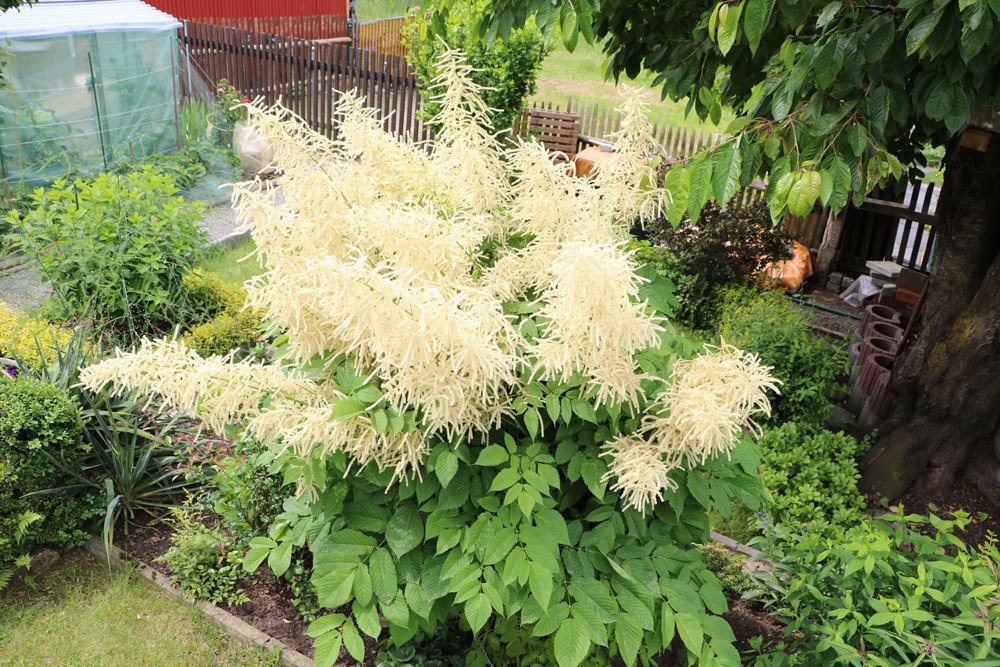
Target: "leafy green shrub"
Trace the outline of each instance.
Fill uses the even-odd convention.
[[[747,285],[760,278],[762,269],[771,262],[786,259],[789,255],[791,240],[781,229],[773,224],[766,203],[758,203],[737,209],[721,209],[715,204],[706,205],[695,225],[687,216],[676,229],[665,217],[646,225],[646,234],[652,246],[665,250],[658,261],[659,267],[677,286],[677,295],[680,302],[678,317],[693,328],[712,328],[716,314],[713,309],[716,290],[725,285]]]
[[[67,345],[72,335],[71,331],[51,324],[44,320],[15,312],[0,301],[0,357],[15,359],[25,365],[32,368],[51,363],[57,355],[57,350]]]
[[[715,541],[699,546],[699,550],[706,565],[719,579],[724,592],[733,597],[740,598],[757,588],[752,578],[743,568],[746,562],[746,558],[730,551]]]
[[[194,312],[193,319],[199,323],[184,334],[183,342],[203,356],[222,355],[234,350],[240,359],[257,343],[260,337],[261,319],[253,310],[243,310],[247,295],[243,289],[229,285],[216,274],[196,270],[182,279]]]
[[[64,483],[68,480],[50,456],[80,464],[87,453],[82,437],[81,411],[75,401],[63,391],[23,374],[15,380],[0,372],[0,532],[8,541],[0,544],[0,566],[13,561],[16,555],[13,549],[27,553],[39,545],[72,546],[80,544],[89,536],[83,526],[96,515],[94,496],[87,494],[72,496],[50,495],[23,496]],[[25,517],[39,516],[25,524]]]
[[[765,430],[758,443],[762,455],[761,479],[771,494],[770,521],[785,528],[793,537],[808,533],[834,537],[864,521],[866,503],[856,484],[860,476],[856,460],[868,450],[866,445],[847,434],[810,429],[791,422],[777,428]],[[783,536],[785,531],[775,531],[769,527],[765,531],[777,537]]]
[[[341,141],[334,143],[258,104],[250,107],[250,121],[275,143],[288,198],[281,204],[252,182],[235,186],[238,205],[253,211],[266,275],[248,286],[252,299],[283,332],[275,362],[204,360],[174,340],[150,341],[83,370],[83,386],[158,395],[169,407],[199,416],[215,431],[241,426],[275,453],[272,469],[297,489],[264,535],[250,539],[243,565],[250,571],[264,564],[283,577],[303,552],[322,615],[310,624],[317,666],[332,665],[343,646],[358,661],[366,659],[362,634],[397,645],[457,624],[475,637],[468,653],[491,659],[491,636],[513,637],[494,662],[516,663],[539,647],[562,667],[608,658],[634,665],[675,647],[690,663],[739,665],[721,586],[694,546],[708,539],[708,508],[728,514],[735,499],[755,508],[765,491],[755,473],[758,454],[739,435],[766,406],[771,377],[752,357],[728,345],[680,359],[689,344],[661,322],[670,284],[621,251],[623,226],[660,200],[642,184],[651,168],[643,147],[651,141],[642,106],[634,97],[625,106],[620,157],[601,169],[608,187],[567,175],[535,142],[508,148],[484,128],[483,103],[460,58],[450,52],[441,69],[449,73],[440,130],[430,151],[387,134],[354,96],[340,101]],[[316,155],[332,170],[317,182]],[[478,252],[496,239],[489,263]],[[564,215],[584,204],[587,216]],[[304,223],[288,225],[288,209]]]
[[[413,67],[420,82],[423,101],[423,119],[432,127],[436,127],[434,120],[442,108],[430,86],[441,73],[439,64],[442,53],[449,48],[462,50],[467,56],[467,62],[473,69],[472,80],[484,87],[483,100],[489,106],[493,129],[499,131],[511,128],[524,109],[527,98],[535,93],[538,74],[548,49],[540,32],[534,28],[513,29],[507,38],[482,39],[477,28],[488,3],[480,0],[453,4],[448,10],[443,10],[432,18],[417,11],[403,28],[404,40],[407,46],[407,59]]]
[[[292,489],[283,486],[281,478],[269,469],[274,457],[268,449],[254,442],[239,442],[235,447],[234,455],[223,459],[216,464],[209,501],[214,512],[222,517],[223,525],[238,541],[244,542],[253,537],[266,535],[269,526],[282,511],[283,501],[292,496]]]
[[[23,217],[13,213],[19,245],[36,260],[44,277],[52,282],[57,299],[71,315],[90,314],[100,325],[109,325],[129,342],[147,333],[169,329],[172,323],[186,314],[188,304],[181,280],[192,268],[192,255],[202,246],[203,234],[197,224],[202,208],[177,196],[177,186],[172,178],[148,168],[126,174],[104,173],[90,180],[56,181],[49,189],[35,191],[32,197],[34,209]]]
[[[847,368],[847,357],[843,346],[830,343],[812,333],[805,317],[779,292],[735,288],[723,293],[718,329],[718,335],[729,344],[759,355],[761,362],[772,367],[774,376],[782,382],[778,393],[773,393],[771,425],[793,420],[813,425],[823,424],[829,417],[833,406],[829,396],[839,390],[837,379]]]
[[[188,297],[196,321],[203,322],[211,319],[224,312],[237,313],[241,311],[246,301],[246,294],[244,290],[226,283],[218,274],[196,269],[183,277],[182,281]]]
[[[200,522],[191,510],[184,508],[173,512],[174,531],[172,535],[172,547],[158,559],[166,564],[171,570],[171,580],[194,599],[204,600],[217,604],[239,605],[249,601],[248,595],[238,586],[242,576],[241,558],[239,552],[231,547],[218,530],[206,526]]]
[[[970,521],[964,512],[957,513],[953,520],[904,514],[902,507],[897,512],[865,523],[846,535],[825,538],[815,535],[797,542],[785,552],[774,555],[775,573],[762,575],[780,602],[777,613],[787,619],[786,642],[753,663],[758,666],[829,665],[996,665],[996,638],[1000,615],[1000,554],[991,540],[974,551],[954,534]]]

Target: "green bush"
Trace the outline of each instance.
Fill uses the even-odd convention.
[[[865,516],[866,503],[856,484],[860,476],[856,460],[868,450],[865,444],[846,434],[806,428],[790,422],[774,429],[766,430],[758,442],[762,455],[761,478],[773,497],[769,518],[763,521],[766,535],[783,539],[790,535],[795,539],[804,534],[815,534],[834,537],[861,523]]]
[[[168,330],[176,320],[186,317],[188,304],[181,280],[192,268],[192,255],[202,246],[203,234],[197,224],[202,208],[179,197],[174,179],[148,168],[126,174],[104,173],[90,180],[57,181],[49,188],[36,190],[32,196],[33,210],[24,216],[12,214],[19,246],[35,259],[44,278],[52,282],[57,299],[69,315],[90,315],[100,326],[109,326],[128,343],[147,333]]]
[[[730,551],[717,542],[711,542],[698,547],[707,566],[719,579],[724,591],[727,595],[738,599],[757,589],[751,575],[743,570],[747,559]]]
[[[70,396],[44,382],[25,376],[14,379],[0,372],[0,533],[7,541],[0,544],[0,566],[13,561],[16,556],[14,549],[25,554],[41,544],[65,547],[79,545],[89,536],[83,526],[97,514],[94,496],[85,494],[74,495],[43,495],[23,497],[27,494],[63,484],[69,480],[49,456],[81,463],[87,451],[83,442],[80,408]],[[40,518],[21,528],[27,514],[38,514]]]
[[[281,512],[283,501],[293,495],[293,488],[283,486],[281,477],[271,472],[268,467],[274,456],[264,447],[254,442],[239,442],[233,456],[222,459],[216,464],[209,501],[212,508],[222,519],[224,527],[240,542],[245,542],[253,537],[266,535],[270,525]]]
[[[524,109],[527,98],[535,93],[538,74],[548,49],[540,32],[535,28],[513,29],[508,38],[484,39],[480,36],[478,27],[487,3],[482,0],[456,3],[433,19],[423,14],[414,14],[404,28],[404,39],[408,48],[407,59],[414,68],[420,83],[423,100],[422,119],[433,127],[432,120],[442,108],[428,88],[439,74],[438,65],[441,54],[448,48],[459,49],[467,54],[469,65],[473,67],[472,80],[484,88],[482,98],[490,108],[493,129],[498,131],[510,129]]]
[[[234,350],[241,359],[260,339],[261,318],[252,310],[243,310],[247,295],[242,288],[231,286],[214,273],[196,270],[183,279],[193,313],[192,319],[199,323],[184,334],[183,342],[203,356],[226,354]]]
[[[245,592],[238,587],[242,574],[241,559],[238,551],[232,548],[217,529],[210,528],[198,521],[194,513],[187,508],[173,511],[174,532],[172,536],[172,547],[159,559],[170,568],[172,581],[194,599],[205,600],[215,604],[225,604],[236,606],[249,600]]]
[[[748,285],[760,278],[762,269],[769,263],[786,259],[789,255],[791,239],[772,223],[768,207],[763,202],[737,209],[720,209],[716,204],[709,204],[703,210],[695,226],[687,216],[676,229],[664,217],[647,225],[645,232],[654,250],[659,250],[658,268],[675,282],[680,306],[677,316],[688,325],[697,329],[712,328],[717,313],[714,309],[718,288],[728,285]]]
[[[991,540],[975,551],[954,534],[970,522],[965,512],[956,513],[954,520],[908,515],[900,508],[898,512],[865,523],[845,536],[821,538],[815,535],[797,542],[788,551],[774,555],[775,573],[763,575],[780,604],[777,613],[786,619],[786,643],[752,663],[760,667],[790,667],[796,665],[997,665],[997,629],[1000,624],[1000,554]]]
[[[71,331],[51,324],[42,319],[15,312],[0,301],[0,357],[14,359],[31,368],[54,362],[57,355],[57,350],[67,345],[72,335]]]
[[[246,301],[246,294],[244,290],[226,283],[218,274],[196,269],[183,277],[182,281],[188,297],[196,321],[201,322],[207,321],[225,312],[236,313],[241,311]]]
[[[758,355],[763,363],[773,367],[773,375],[781,381],[780,394],[772,395],[772,415],[769,424],[779,424],[789,421],[797,421],[812,425],[821,425],[829,418],[833,405],[830,396],[839,390],[838,378],[847,368],[847,355],[842,346],[830,343],[812,333],[806,319],[782,293],[774,291],[762,291],[746,288],[735,288],[723,292],[717,333],[728,343]]]

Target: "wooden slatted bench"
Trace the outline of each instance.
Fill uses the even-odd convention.
[[[514,129],[515,135],[536,138],[548,151],[564,153],[570,161],[577,153],[581,127],[581,118],[580,114],[533,108],[523,113]]]

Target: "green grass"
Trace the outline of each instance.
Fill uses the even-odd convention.
[[[358,19],[362,21],[367,21],[386,18],[391,18],[405,15],[412,7],[420,4],[419,0],[358,0],[356,8]]]
[[[69,555],[64,567],[40,579],[37,590],[20,592],[0,602],[0,666],[83,665],[90,667],[126,667],[151,666],[161,667],[258,666],[280,664],[275,657],[246,646],[226,634],[192,606],[175,600],[145,581],[132,577],[120,570],[110,572],[81,551]]]
[[[588,45],[581,39],[573,53],[568,52],[556,34],[553,44],[553,48],[543,64],[538,83],[538,91],[534,99],[565,105],[570,97],[580,101],[597,102],[610,107],[618,107],[622,87],[627,86],[644,90],[650,103],[649,118],[653,123],[665,123],[709,131],[721,131],[732,118],[732,113],[723,113],[719,128],[708,121],[701,121],[693,112],[689,117],[684,114],[686,102],[660,101],[660,89],[652,87],[654,75],[644,71],[635,79],[622,78],[618,85],[604,78],[606,58],[599,45]]]
[[[241,261],[256,250],[253,241],[249,240],[231,248],[210,251],[208,255],[200,262],[199,267],[208,272],[217,273],[226,283],[239,287],[247,280],[262,273],[263,269],[259,266],[255,257],[250,257]]]

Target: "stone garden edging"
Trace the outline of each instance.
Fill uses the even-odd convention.
[[[122,551],[112,544],[110,558],[110,562],[118,567],[128,562],[134,564],[136,573],[160,588],[173,598],[193,605],[230,635],[247,645],[259,647],[269,652],[277,651],[283,663],[295,667],[314,667],[313,660],[230,613],[204,601],[192,601],[181,591],[172,585],[168,577],[157,571],[144,562],[133,559],[126,560]],[[83,546],[99,562],[108,562],[109,558],[102,538],[94,536]],[[348,667],[347,663],[339,662],[334,667]]]

